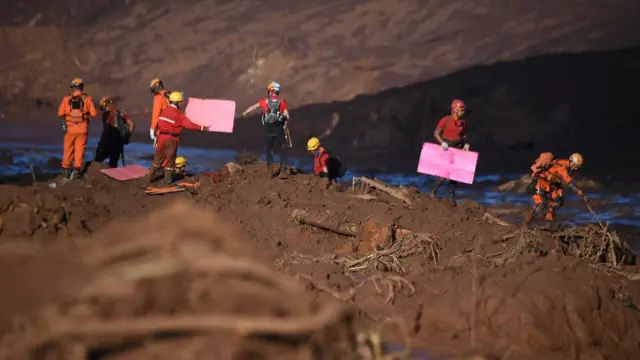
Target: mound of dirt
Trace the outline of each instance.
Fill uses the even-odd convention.
[[[599,225],[570,229],[522,229],[490,214],[492,210],[467,200],[455,207],[408,187],[391,187],[375,179],[359,178],[350,186],[326,187],[323,179],[290,171],[286,177],[271,179],[263,162],[227,165],[224,170],[185,179],[200,184],[197,194],[186,192],[163,195],[144,195],[141,179],[123,183],[105,177],[93,165],[85,180],[57,184],[55,189],[42,182],[35,187],[0,186],[6,215],[24,224],[0,235],[0,280],[19,269],[25,285],[16,289],[17,299],[39,298],[23,305],[7,300],[2,314],[27,313],[31,320],[13,320],[17,327],[0,344],[5,356],[57,344],[56,351],[102,351],[116,359],[140,358],[184,351],[188,359],[198,349],[222,349],[232,356],[247,357],[260,345],[268,353],[317,359],[355,356],[357,344],[366,343],[371,352],[412,351],[415,356],[465,356],[476,353],[504,358],[533,359],[599,358],[637,359],[640,334],[640,288],[633,264],[635,259],[620,236]],[[269,324],[301,320],[308,326],[299,346],[291,347],[290,324],[277,329],[254,328],[270,315]],[[218,322],[214,316],[252,317],[229,331],[229,327],[210,329]],[[79,273],[67,282],[50,274],[39,278],[45,269]],[[47,221],[58,208],[65,209],[65,222]],[[273,272],[265,262],[274,264],[280,274]],[[224,334],[214,340],[208,333]],[[239,227],[244,235],[226,227]],[[142,348],[130,343],[147,342]],[[206,327],[197,319],[208,319]],[[41,281],[49,282],[35,291]],[[34,259],[49,259],[41,264]]]
[[[78,253],[85,266],[83,270],[93,275],[86,283],[70,291],[62,302],[47,304],[27,317],[14,320],[15,326],[12,332],[3,336],[0,345],[0,359],[50,358],[65,359],[82,359],[100,353],[114,359],[152,358],[176,359],[172,347],[180,343],[188,345],[181,352],[180,358],[196,359],[206,354],[221,358],[241,359],[258,357],[262,359],[356,359],[356,338],[352,323],[353,316],[346,307],[335,301],[321,305],[292,280],[265,265],[260,256],[241,235],[222,219],[184,202],[178,202],[140,218],[116,222],[86,241]]]

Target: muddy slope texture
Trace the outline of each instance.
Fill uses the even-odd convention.
[[[188,179],[199,186],[196,191],[161,195],[144,195],[141,179],[123,184],[107,178],[93,165],[86,180],[58,184],[54,190],[44,182],[29,187],[0,186],[0,284],[13,290],[0,303],[0,359],[42,358],[83,359],[88,355],[106,359],[160,359],[180,353],[183,359],[196,359],[215,352],[222,359],[264,358],[327,359],[370,358],[375,353],[413,353],[417,359],[429,355],[463,359],[475,354],[505,359],[638,358],[640,331],[640,277],[636,262],[619,235],[598,224],[559,231],[524,230],[491,214],[491,210],[467,201],[455,207],[410,188],[392,187],[370,178],[355,179],[353,188],[326,187],[323,180],[291,171],[282,178],[270,179],[264,164],[228,164],[225,170]]]

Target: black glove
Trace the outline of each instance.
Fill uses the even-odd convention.
[[[61,121],[61,127],[64,135],[65,133],[66,135],[67,129],[67,125],[65,120],[63,118]]]

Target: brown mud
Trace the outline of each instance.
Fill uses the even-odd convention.
[[[62,183],[58,180],[54,189],[46,182],[25,186],[1,185],[0,192],[0,284],[4,290],[0,305],[0,359],[92,359],[193,359],[213,354],[222,359],[364,359],[374,346],[364,346],[362,340],[380,334],[386,346],[393,343],[452,358],[467,358],[473,354],[502,359],[632,359],[640,357],[640,289],[636,266],[619,236],[595,225],[559,232],[522,229],[491,215],[491,210],[470,201],[454,207],[409,188],[392,188],[368,179],[356,179],[352,188],[326,187],[321,179],[292,172],[282,178],[269,179],[264,163],[229,165],[224,170],[187,179],[200,184],[197,195],[189,192],[149,196],[142,191],[143,180],[121,183],[100,174],[101,165],[91,165],[85,180]]]

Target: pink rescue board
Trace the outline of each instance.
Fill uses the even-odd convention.
[[[209,131],[216,132],[233,133],[236,105],[235,101],[229,100],[209,99],[189,98],[185,113],[194,123],[205,126],[209,126]]]
[[[458,149],[450,148],[445,152],[440,145],[429,143],[424,143],[421,153],[417,170],[419,173],[437,176],[469,184],[473,183],[478,157],[479,153],[470,151],[465,151]]]
[[[124,181],[131,180],[143,177],[148,173],[148,169],[139,165],[129,165],[127,166],[118,168],[102,169],[101,172],[110,177],[115,179],[119,181]]]

